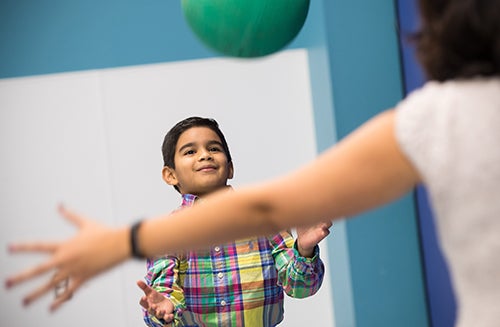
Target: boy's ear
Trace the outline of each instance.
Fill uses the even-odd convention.
[[[234,168],[232,160],[229,164],[229,170],[228,179],[232,179],[234,175]]]
[[[175,171],[171,167],[165,166],[162,170],[162,176],[164,181],[169,185],[174,186],[178,184],[178,181],[176,177]]]

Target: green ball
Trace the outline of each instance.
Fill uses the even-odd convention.
[[[182,0],[181,4],[184,15],[190,27],[203,43],[214,50],[227,56],[240,57],[258,57],[268,55],[280,50],[292,41],[302,28],[308,13],[310,0]]]

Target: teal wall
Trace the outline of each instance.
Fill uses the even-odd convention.
[[[5,78],[203,58],[217,56],[204,47],[193,35],[183,19],[179,1],[161,0],[136,1],[126,0],[52,0],[48,1],[28,0],[1,0],[0,5],[0,78]],[[312,0],[309,15],[302,31],[288,48],[309,48],[318,150],[322,151],[376,113],[395,104],[403,95],[397,43],[395,10],[392,0]],[[332,268],[330,272],[334,296],[336,325],[340,327],[351,326],[428,326],[414,203],[411,194],[396,203],[345,222],[337,223],[328,241]]]
[[[414,199],[411,194],[395,203],[362,215],[346,222],[343,230],[350,272],[349,279],[345,281],[336,278],[335,253],[331,258],[334,299],[336,320],[339,326],[385,326],[428,326]],[[326,43],[328,51],[337,137],[341,138],[368,119],[383,110],[394,106],[403,95],[400,64],[396,30],[397,22],[395,9],[393,1],[348,0],[342,1],[325,1]],[[345,311],[338,310],[338,304],[343,301],[344,294],[335,291],[337,287],[346,290],[345,282],[351,282],[350,298],[354,306]],[[346,271],[340,271],[339,275],[344,276]]]
[[[46,1],[32,0],[1,0],[0,8],[0,78],[25,76],[63,72],[114,67],[214,57],[218,56],[205,48],[192,33],[184,19],[179,0],[149,0],[145,1],[127,0],[50,0]],[[299,36],[290,44],[289,48],[305,47],[323,42],[316,31],[324,29],[319,20],[309,17]],[[322,3],[313,0],[310,11],[318,13]]]

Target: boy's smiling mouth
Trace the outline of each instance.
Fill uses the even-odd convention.
[[[198,169],[197,171],[212,171],[217,169],[217,167],[212,165],[207,165],[209,166],[204,166]]]

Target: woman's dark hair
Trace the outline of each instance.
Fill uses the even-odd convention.
[[[417,55],[429,79],[443,81],[450,79],[500,75],[500,0],[419,0],[422,23],[421,30],[413,37],[416,42]]]
[[[193,127],[207,127],[214,131],[219,137],[221,141],[223,149],[227,157],[228,163],[232,161],[228,145],[224,136],[224,135],[220,129],[218,124],[214,119],[197,117],[189,117],[179,122],[169,130],[164,139],[162,146],[162,150],[164,165],[169,167],[175,169],[175,164],[174,160],[177,142],[181,134],[185,131]]]

